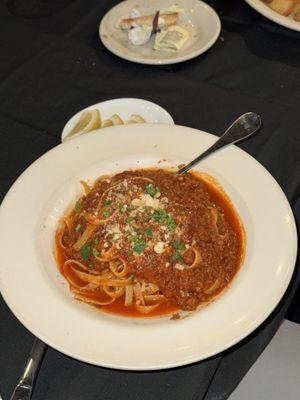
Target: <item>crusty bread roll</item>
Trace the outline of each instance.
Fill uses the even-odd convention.
[[[299,23],[300,21],[300,0],[296,0],[296,2],[295,2],[293,10],[294,14],[294,20],[298,21]]]
[[[151,25],[153,22],[155,15],[147,15],[149,16],[144,16],[133,18],[123,19],[119,21],[118,27],[122,29],[123,30],[127,30],[133,28],[131,27],[146,25]],[[158,27],[162,28],[166,26],[170,26],[176,24],[178,17],[178,13],[170,13],[166,14],[160,14],[159,16]]]
[[[294,4],[294,0],[273,0],[269,5],[270,8],[282,15],[287,16],[293,11]]]

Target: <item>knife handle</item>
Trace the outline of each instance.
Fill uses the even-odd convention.
[[[31,396],[34,386],[37,375],[46,350],[47,349],[47,345],[38,339],[36,338],[33,345],[24,370],[20,378],[19,382],[16,386],[14,391],[10,399],[11,400],[30,400]]]

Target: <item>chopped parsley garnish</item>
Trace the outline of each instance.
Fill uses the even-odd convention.
[[[172,261],[178,261],[182,259],[182,252],[186,249],[186,245],[182,242],[179,240],[175,240],[171,245],[174,250],[175,250],[171,257]]]
[[[91,263],[90,262],[87,266],[87,268],[92,269],[93,268],[93,264]]]
[[[125,205],[120,205],[119,207],[119,211],[120,213],[124,213],[126,210],[126,209]]]
[[[80,250],[80,253],[83,259],[85,260],[89,259],[89,258],[92,254],[92,249],[91,245],[86,243]]]
[[[106,210],[102,212],[104,213],[102,214],[105,219],[109,218],[110,214],[109,211]]]
[[[98,244],[99,242],[99,240],[96,236],[93,241],[94,244]]]
[[[175,229],[177,225],[174,218],[169,214],[167,214],[164,210],[160,209],[156,209],[152,215],[151,214],[151,218],[155,221],[158,222],[162,225],[165,225],[171,230]]]
[[[128,240],[135,243],[138,242],[139,239],[138,239],[137,235],[130,235],[128,238]]]
[[[104,206],[107,207],[108,207],[112,204],[112,200],[105,200],[104,202]]]
[[[148,237],[152,237],[153,236],[153,232],[152,229],[148,228],[146,230],[146,234]]]
[[[96,258],[99,254],[99,251],[95,248],[93,248],[92,251],[93,254]]]
[[[78,200],[75,204],[74,208],[76,212],[80,211],[81,207],[81,204]]]
[[[133,218],[132,217],[128,217],[125,222],[127,223],[125,224],[130,224],[133,220]]]
[[[179,240],[177,240],[172,243],[172,248],[176,250],[181,250],[179,251],[185,250],[186,247],[184,243]]]
[[[129,241],[132,242],[133,246],[133,251],[139,254],[141,254],[144,250],[146,247],[146,243],[142,240],[136,235],[130,235],[128,238]]]
[[[133,248],[133,251],[139,254],[140,254],[144,251],[146,247],[146,243],[145,243],[141,241],[142,242],[138,242]]]
[[[81,224],[79,224],[75,227],[75,231],[78,232],[79,232],[79,231],[81,228]]]
[[[172,230],[176,228],[177,225],[174,219],[171,215],[167,215],[167,217],[165,219],[164,223],[168,228],[168,229]]]
[[[172,261],[178,261],[182,259],[182,257],[180,253],[181,252],[175,251],[177,252],[173,253],[171,257]]]
[[[130,279],[133,283],[135,281],[136,277],[134,274],[130,276]]]
[[[154,197],[157,193],[161,193],[160,192],[159,188],[155,187],[154,185],[150,183],[150,184],[145,185],[144,188],[145,192],[148,194],[152,197]]]
[[[154,210],[154,212],[151,216],[151,217],[154,221],[159,222],[164,218],[166,218],[167,214],[164,210],[157,208],[159,209]]]

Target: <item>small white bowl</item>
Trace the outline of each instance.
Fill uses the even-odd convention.
[[[125,121],[129,119],[132,114],[137,114],[144,118],[147,123],[151,123],[174,124],[174,120],[168,112],[157,104],[142,99],[130,98],[121,98],[119,99],[115,99],[102,102],[89,106],[75,114],[66,124],[63,129],[61,136],[61,141],[63,141],[76,123],[79,121],[81,113],[87,110],[98,109],[101,115],[102,120],[110,118],[113,114],[117,114]]]

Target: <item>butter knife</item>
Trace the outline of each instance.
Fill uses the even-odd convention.
[[[32,347],[31,352],[28,358],[27,363],[18,383],[10,399],[11,400],[30,400],[34,386],[36,378],[38,374],[40,366],[47,348],[47,345],[38,339],[36,338]]]

